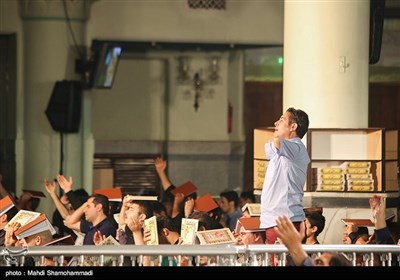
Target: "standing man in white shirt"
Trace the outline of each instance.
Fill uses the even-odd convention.
[[[305,218],[302,202],[304,193],[303,189],[307,175],[307,170],[310,159],[306,148],[301,140],[308,130],[309,122],[308,116],[304,111],[290,107],[275,123],[274,140],[265,144],[265,150],[267,158],[270,161],[266,173],[261,198],[261,207],[260,228],[266,228],[266,244],[274,244],[277,238],[275,229],[277,220],[279,216],[287,216],[293,223],[298,231]]]

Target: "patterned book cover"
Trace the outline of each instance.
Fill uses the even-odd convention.
[[[157,225],[156,216],[153,216],[149,218],[144,220],[145,227],[150,230],[150,235],[151,237],[149,241],[147,241],[147,245],[157,245],[159,244],[158,237]]]
[[[248,211],[250,216],[260,216],[261,214],[261,204],[259,203],[246,203],[242,208],[242,212],[246,211],[246,210]]]
[[[53,236],[55,233],[56,235],[56,231],[51,223],[45,214],[39,214],[41,215],[37,218],[31,221],[20,227],[14,232],[15,236],[19,239],[27,237],[44,231],[49,230]]]
[[[21,226],[21,227],[34,220],[39,217],[41,213],[37,212],[30,211],[24,210],[20,210],[7,224],[5,227],[6,230],[9,225],[10,224],[16,222],[20,224]]]
[[[229,228],[224,228],[222,229],[211,230],[205,231],[198,231],[196,234],[199,239],[201,245],[213,245],[231,243],[235,243],[236,241],[232,233]]]
[[[195,244],[196,233],[198,229],[198,226],[199,220],[195,219],[192,219],[182,218],[181,231],[182,244],[191,245]]]
[[[112,236],[110,235],[99,244],[101,245],[120,245],[119,242]]]

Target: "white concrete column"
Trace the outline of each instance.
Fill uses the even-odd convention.
[[[73,1],[19,0],[20,12],[23,22],[24,72],[24,185],[18,187],[17,193],[20,193],[20,188],[43,189],[43,178],[53,179],[60,171],[60,133],[53,130],[45,114],[55,83],[60,80],[80,80],[80,76],[75,73],[75,59],[80,57],[78,53],[66,19],[68,16],[76,43],[80,46],[84,45],[85,25],[89,15],[89,7],[92,1]],[[91,189],[92,186],[83,186],[84,174],[92,171],[92,165],[86,166],[88,162],[84,155],[92,158],[93,154],[87,155],[86,150],[93,151],[93,143],[88,119],[91,115],[88,97],[84,94],[80,127],[80,133],[64,134],[64,150],[63,173],[74,178],[74,189],[83,187]],[[42,200],[39,211],[50,214],[53,207],[51,200]]]
[[[311,128],[363,128],[368,127],[368,89],[369,67],[369,13],[370,1],[349,0],[343,1],[318,0],[314,1],[301,1],[285,0],[284,15],[284,68],[283,91],[283,110],[293,107],[302,109],[309,114]]]

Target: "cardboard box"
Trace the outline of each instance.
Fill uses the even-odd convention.
[[[265,148],[265,144],[273,140],[274,131],[274,127],[266,127],[264,128],[258,128],[254,129],[254,159],[257,159],[266,160]]]

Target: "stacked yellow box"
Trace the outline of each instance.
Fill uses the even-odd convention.
[[[363,192],[370,191],[374,191],[374,181],[371,172],[371,162],[365,161],[358,162],[354,162],[346,161],[341,166],[343,169],[346,176],[347,187],[348,191],[359,191]]]
[[[325,167],[313,168],[313,185],[316,186],[317,191],[345,191],[345,183],[343,169],[339,166],[334,167]]]
[[[265,176],[266,170],[268,166],[269,161],[263,160],[254,160],[254,186],[253,186],[255,190],[262,190],[263,185]]]

